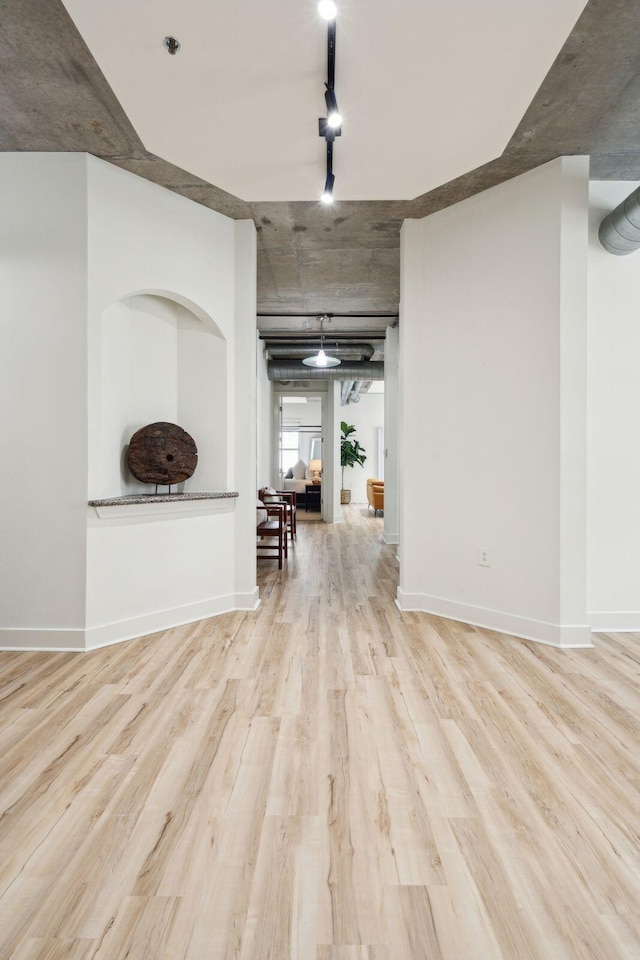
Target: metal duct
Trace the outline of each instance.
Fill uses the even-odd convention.
[[[361,380],[355,382],[352,390],[348,398],[348,402],[353,403],[358,403],[360,399],[360,393],[363,385],[363,381]]]
[[[349,361],[332,368],[318,368],[305,366],[300,360],[282,361],[270,360],[268,364],[268,378],[273,381],[310,380],[384,380],[384,361]]]
[[[341,394],[341,405],[343,406],[347,404],[349,395],[353,387],[354,381],[350,380],[342,381]]]
[[[351,403],[355,403],[359,402],[360,396],[364,381],[360,380],[356,381],[348,380],[342,382],[341,395],[341,406],[349,405]]]
[[[305,358],[318,352],[321,346],[320,341],[313,341],[303,344],[299,342],[289,345],[281,343],[267,343],[267,349],[272,359],[287,358]],[[331,355],[340,358],[355,355],[359,356],[364,360],[369,360],[376,351],[371,343],[341,343],[336,345],[325,338],[325,351]]]
[[[610,213],[604,218],[600,225],[598,234],[599,240],[604,249],[610,253],[618,256],[627,255],[640,249],[640,187],[634,191]]]

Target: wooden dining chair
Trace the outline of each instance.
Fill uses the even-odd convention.
[[[278,559],[278,569],[282,569],[284,560],[288,558],[288,545],[286,505],[282,503],[270,503],[257,507],[257,551],[258,559]],[[261,518],[266,510],[266,520]]]
[[[258,498],[267,505],[274,503],[284,504],[286,508],[287,529],[292,541],[296,539],[297,533],[297,501],[295,491],[277,490],[271,488],[265,487],[258,490]]]

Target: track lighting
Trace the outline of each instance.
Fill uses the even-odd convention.
[[[318,11],[321,17],[327,20],[332,20],[336,18],[337,14],[337,7],[334,0],[320,0],[318,7]]]
[[[331,204],[333,200],[334,177],[333,172],[333,147],[335,139],[342,135],[342,116],[339,111],[335,91],[335,70],[336,28],[335,17],[337,13],[337,8],[333,0],[321,0],[318,10],[328,21],[327,54],[327,80],[325,84],[325,100],[327,116],[319,119],[319,135],[325,139],[327,150],[326,182],[321,199],[324,204]]]

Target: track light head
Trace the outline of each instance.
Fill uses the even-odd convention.
[[[333,203],[333,190],[335,178],[333,173],[328,174],[326,179],[323,193],[321,197],[321,203],[328,205]]]
[[[337,6],[334,0],[320,0],[318,7],[318,11],[321,17],[327,20],[334,20],[337,15]]]
[[[327,125],[334,130],[340,128],[342,124],[342,117],[339,111],[335,94],[333,88],[327,87],[325,94],[325,101],[327,109]]]

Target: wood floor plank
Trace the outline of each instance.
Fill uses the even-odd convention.
[[[319,835],[317,818],[281,817],[267,817],[263,829],[239,960],[275,960],[280,957],[293,957],[297,960],[314,960],[317,946],[316,933]]]
[[[381,543],[382,520],[351,504],[341,525],[301,522],[285,568],[260,563],[261,606],[256,611],[231,613],[89,653],[0,653],[0,960],[632,960],[640,957],[640,634],[601,634],[593,650],[560,651],[432,616],[398,611],[394,602],[398,568],[394,548]]]

